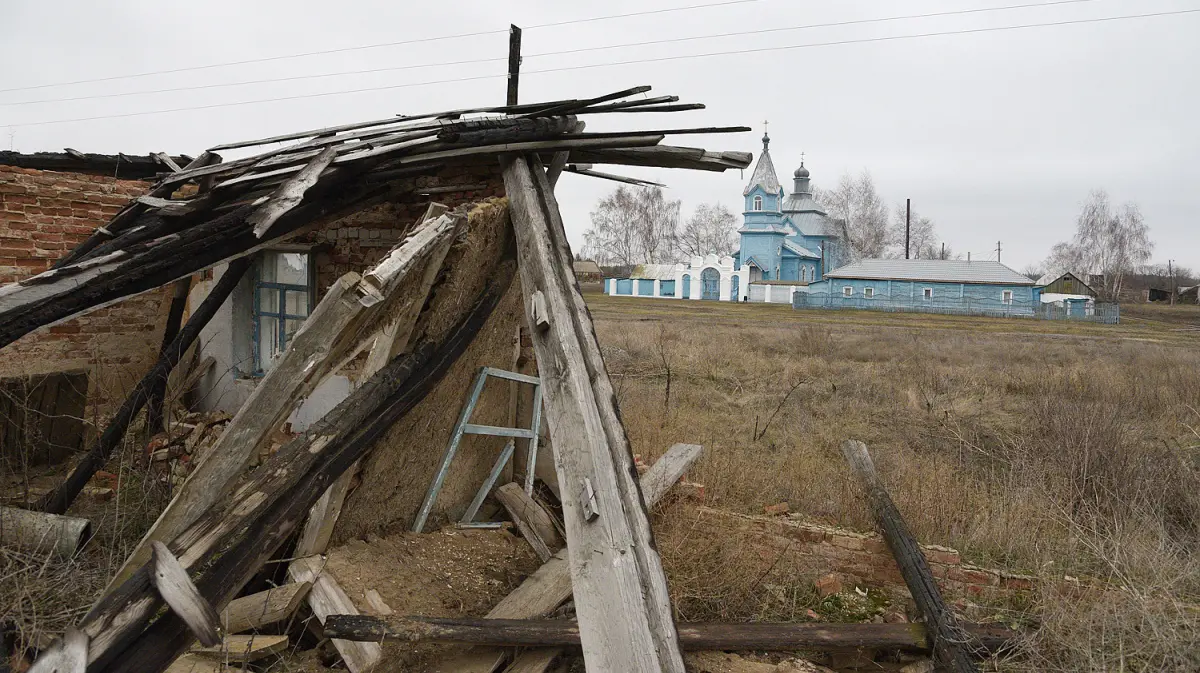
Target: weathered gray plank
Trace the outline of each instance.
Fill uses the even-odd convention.
[[[288,583],[233,600],[220,612],[225,633],[236,634],[288,619],[305,599],[311,587],[311,583],[302,582],[298,583]]]
[[[162,598],[185,623],[200,642],[206,646],[214,646],[220,643],[219,625],[220,621],[216,611],[200,594],[188,575],[174,555],[161,542],[153,541],[152,545],[154,566],[151,575],[152,582]]]
[[[562,545],[562,541],[558,534],[551,517],[543,507],[526,494],[518,483],[508,483],[496,489],[495,496],[506,509],[516,525],[535,551],[543,563],[547,562]]]
[[[270,635],[257,634],[253,635],[236,635],[228,636],[220,643],[213,646],[195,647],[190,652],[196,655],[213,658],[223,661],[243,663],[256,661],[272,655],[282,653],[287,650],[289,641],[288,637],[283,635]]]
[[[289,564],[288,573],[293,582],[312,582],[312,587],[308,601],[317,619],[323,624],[330,614],[360,614],[349,597],[331,575],[324,571],[324,557],[308,557],[295,560]],[[333,643],[351,673],[358,673],[370,670],[382,658],[382,649],[378,643],[353,641],[334,639]]]
[[[518,246],[519,268],[527,307],[535,291],[545,294],[549,328],[531,330],[542,382],[546,413],[562,492],[572,578],[586,664],[595,673],[611,671],[684,673],[684,667],[672,618],[666,584],[632,466],[632,454],[615,409],[615,402],[591,322],[563,249],[556,202],[539,163],[518,156],[505,159],[504,180]]]
[[[252,226],[256,237],[261,238],[275,221],[302,201],[307,190],[314,185],[336,156],[336,148],[331,147],[324,150],[314,158],[292,178],[284,182],[271,197],[269,201],[249,216],[247,223]]]

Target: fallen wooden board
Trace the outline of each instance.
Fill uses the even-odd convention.
[[[170,607],[174,613],[186,623],[191,631],[204,646],[215,646],[221,641],[218,630],[219,618],[212,606],[201,596],[184,568],[166,546],[155,540],[152,544],[154,569],[151,574],[151,580],[162,598]]]
[[[504,506],[524,537],[528,540],[543,563],[549,561],[553,554],[564,545],[557,532],[552,518],[543,507],[526,494],[520,485],[514,482],[506,484],[496,489],[495,496]]]
[[[677,625],[680,645],[689,650],[790,651],[801,649],[834,649],[868,647],[872,648],[928,651],[932,648],[923,624],[872,624],[774,623],[686,623]],[[325,622],[325,637],[376,642],[391,640],[410,642],[433,641],[511,647],[568,647],[580,645],[580,630],[575,620],[497,620],[482,618],[445,618],[411,617],[387,619],[362,615],[329,615]],[[966,627],[966,632],[979,651],[996,652],[1014,641],[1018,634],[1004,626],[973,624]]]
[[[289,564],[288,573],[291,579],[296,582],[310,582],[313,586],[308,601],[316,618],[324,624],[329,615],[346,613],[357,615],[358,611],[348,596],[331,575],[324,571],[325,558],[321,557],[308,557],[295,560]],[[382,650],[378,642],[357,642],[333,638],[332,643],[341,656],[348,670],[352,673],[360,673],[369,670],[382,659]]]
[[[293,614],[307,595],[312,586],[312,582],[292,582],[233,600],[221,611],[221,620],[225,633],[236,634],[287,619]]]
[[[223,661],[242,663],[253,662],[275,654],[287,651],[289,640],[287,636],[254,634],[256,635],[236,635],[226,636],[223,642],[211,647],[200,647],[194,648],[190,651],[197,655],[214,658]]]
[[[246,669],[242,667],[235,668],[227,666],[222,662],[215,659],[199,655],[189,653],[183,655],[177,659],[166,669],[165,673],[246,673]]]

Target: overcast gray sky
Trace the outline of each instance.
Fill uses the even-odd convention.
[[[773,157],[786,185],[803,152],[817,184],[831,186],[843,172],[869,169],[890,205],[909,197],[953,249],[989,257],[1002,240],[1002,261],[1018,269],[1043,259],[1052,243],[1070,237],[1080,203],[1094,187],[1107,189],[1115,202],[1138,202],[1157,242],[1154,258],[1200,269],[1200,173],[1197,104],[1200,94],[1200,13],[1095,23],[809,47],[539,73],[535,71],[583,65],[1200,8],[1200,0],[1100,0],[973,14],[805,29],[537,57],[541,53],[635,42],[976,8],[1036,4],[1038,0],[745,0],[716,7],[529,29],[525,31],[521,101],[589,96],[642,84],[708,105],[707,111],[589,119],[589,130],[661,126],[750,125],[754,134],[686,137],[675,143],[758,153],[763,120],[770,120]],[[473,1],[430,3],[373,1],[201,2],[1,0],[0,5],[0,90],[479,31],[497,31],[483,35],[71,86],[0,92],[0,147],[25,151],[151,152],[196,153],[215,143],[406,113],[503,103],[507,24],[527,26],[664,8],[711,4],[721,0],[613,0],[603,3]],[[623,168],[624,173],[666,182],[687,213],[701,202],[720,201],[740,212],[742,174]],[[579,248],[592,206],[614,184],[567,174],[557,189],[569,233]],[[17,105],[11,103],[481,59],[495,61],[123,97]],[[266,103],[41,125],[34,123],[389,86],[394,88]]]

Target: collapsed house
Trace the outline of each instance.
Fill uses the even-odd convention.
[[[177,417],[175,400],[190,394],[192,408],[224,410],[232,415],[101,597],[62,641],[42,651],[33,671],[164,671],[196,641],[226,656],[237,649],[233,614],[256,614],[242,628],[303,599],[320,620],[349,671],[366,671],[380,662],[382,639],[439,639],[476,644],[451,670],[497,671],[513,657],[511,646],[534,646],[507,670],[546,670],[566,647],[580,647],[589,671],[684,671],[681,648],[785,648],[882,643],[932,651],[968,671],[964,642],[993,647],[1006,636],[960,629],[932,585],[912,589],[930,622],[928,637],[902,627],[839,632],[790,626],[773,631],[677,630],[646,512],[701,453],[698,446],[680,444],[639,477],[586,306],[580,294],[553,188],[562,171],[637,183],[592,167],[607,164],[718,171],[749,166],[751,155],[663,145],[666,135],[749,131],[744,127],[585,132],[583,119],[592,114],[669,112],[703,107],[668,96],[630,100],[649,86],[594,98],[452,111],[358,123],[217,146],[168,172],[44,272],[0,288],[0,348],[50,326],[154,295],[172,305],[156,359],[63,483],[32,508],[61,516],[115,449],[143,406],[154,431]],[[394,622],[366,619],[322,567],[329,546],[385,528],[470,520],[500,478],[511,483],[494,494],[545,565],[491,611],[484,625],[413,619]],[[242,595],[250,580],[281,558],[289,581],[280,591]],[[553,493],[563,526],[531,497],[535,479]],[[290,143],[228,162],[215,153]],[[509,380],[508,389],[484,389],[480,367]],[[545,620],[573,597],[574,622]],[[910,561],[916,581],[930,574],[923,560]],[[500,451],[489,435],[519,438]],[[540,415],[549,429],[539,454]]]

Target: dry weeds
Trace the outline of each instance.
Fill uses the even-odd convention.
[[[713,505],[754,513],[782,499],[809,518],[860,529],[871,528],[867,511],[837,448],[848,437],[868,443],[895,500],[922,541],[957,547],[971,562],[1040,575],[1047,581],[1041,602],[1021,618],[1038,627],[1026,650],[1011,665],[1046,670],[1200,670],[1200,476],[1200,354],[1194,341],[1183,347],[1128,340],[1020,334],[1024,322],[981,318],[979,332],[960,330],[893,329],[884,315],[874,324],[798,323],[754,322],[749,311],[714,313],[712,320],[678,319],[643,308],[625,317],[610,304],[598,312],[598,331],[634,450],[654,458],[674,442],[702,442],[707,451],[690,479],[702,482]],[[660,538],[682,618],[782,618],[814,602],[803,586],[811,577],[756,579],[736,540],[710,540],[704,553],[672,554],[671,542],[680,540],[678,526],[666,525]],[[1112,590],[1080,593],[1068,576],[1100,583]],[[664,409],[665,361],[672,363],[670,405]],[[999,322],[1019,333],[995,333]]]

